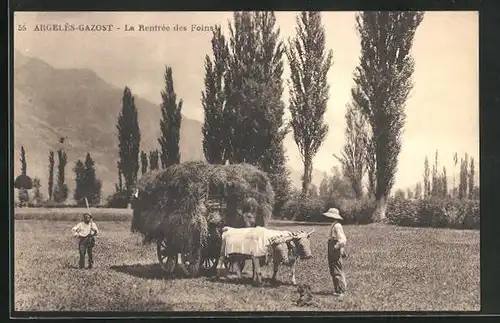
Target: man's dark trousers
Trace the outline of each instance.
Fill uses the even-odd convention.
[[[95,240],[93,236],[89,235],[85,237],[80,237],[79,244],[79,256],[80,254],[79,266],[80,268],[84,268],[85,262],[85,256],[87,252],[88,254],[88,260],[89,268],[92,268],[93,264],[93,255],[92,251],[95,244]]]

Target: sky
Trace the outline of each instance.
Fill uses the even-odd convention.
[[[203,122],[201,95],[203,90],[204,60],[206,55],[211,55],[211,34],[207,27],[219,24],[228,36],[228,23],[232,18],[232,12],[47,12],[43,13],[15,12],[14,25],[26,25],[26,31],[15,31],[14,48],[29,56],[40,58],[56,68],[90,68],[106,81],[121,88],[129,85],[134,95],[158,104],[162,101],[160,93],[164,86],[163,74],[167,65],[172,66],[176,95],[183,100],[183,115]],[[448,174],[453,174],[453,155],[456,151],[461,157],[466,153],[479,163],[479,46],[478,12],[461,11],[434,11],[425,13],[423,21],[417,30],[412,51],[415,62],[414,87],[406,105],[407,120],[404,129],[403,140],[394,189],[414,187],[415,183],[422,180],[425,156],[433,162],[435,153],[438,149],[440,167],[446,166]],[[355,12],[322,12],[322,18],[326,36],[326,48],[333,51],[333,64],[328,74],[330,97],[324,118],[329,127],[329,133],[314,160],[314,169],[327,172],[339,164],[332,154],[339,154],[344,144],[345,118],[346,105],[350,102],[350,90],[353,85],[353,72],[359,61],[360,51],[359,38],[355,29]],[[35,31],[36,24],[67,24],[113,24],[114,31],[89,32]],[[294,37],[297,12],[276,12],[277,25],[283,40]],[[290,134],[285,142],[289,166],[302,171],[302,164],[296,144]],[[147,26],[158,25],[170,26],[170,31],[137,31],[140,24]],[[289,78],[288,63],[285,56],[284,81]],[[288,89],[285,84],[283,100],[288,106]],[[134,26],[136,31],[125,31],[125,25]],[[186,31],[173,30],[176,25],[186,27]]]

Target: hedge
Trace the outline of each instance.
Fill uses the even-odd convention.
[[[389,203],[387,213],[387,217],[390,223],[403,226],[435,227],[440,228],[471,229],[480,229],[480,202],[476,200],[445,199],[429,198],[430,199],[416,200],[392,199]]]
[[[476,200],[442,199],[435,199],[437,198],[416,200],[391,198],[388,202],[386,215],[388,223],[401,226],[446,228],[461,229],[480,229],[480,202]],[[344,219],[344,224],[367,224],[372,222],[372,215],[376,206],[375,201],[371,199],[353,200],[338,200],[333,203],[331,201],[327,204],[318,198],[313,198],[309,197],[304,199],[299,196],[295,196],[287,201],[284,206],[284,217],[298,221],[319,222],[327,222],[331,220],[322,214],[331,207],[337,207],[341,215]]]

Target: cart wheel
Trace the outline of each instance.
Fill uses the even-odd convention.
[[[160,266],[164,272],[165,271],[168,274],[173,274],[175,269],[176,263],[176,254],[172,256],[172,252],[170,252],[169,253],[166,239],[157,242],[157,254]]]
[[[200,274],[201,264],[201,253],[202,252],[198,251],[192,254],[186,255],[183,259],[187,259],[188,263],[184,263],[187,265],[187,273],[189,277],[196,277]]]

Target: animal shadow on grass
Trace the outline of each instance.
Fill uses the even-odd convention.
[[[231,277],[210,277],[206,279],[211,282],[224,284],[241,285],[249,285],[257,287],[268,288],[276,288],[282,286],[293,286],[292,282],[284,281],[286,282],[280,281],[274,281],[269,277],[262,277],[262,285],[255,285],[251,276],[243,275],[239,280],[235,277],[229,276]]]
[[[110,268],[115,271],[137,277],[141,278],[161,280],[166,279],[171,279],[171,277],[164,272],[161,268],[159,264],[136,264],[132,265],[111,266]]]

